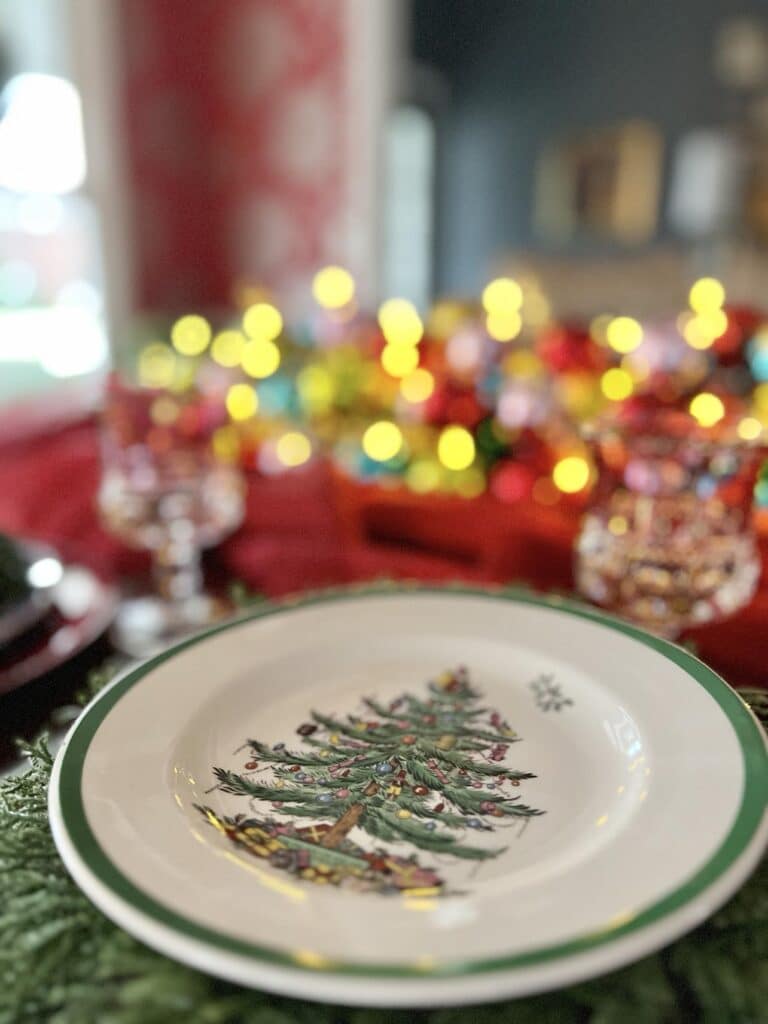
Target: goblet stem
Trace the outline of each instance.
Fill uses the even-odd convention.
[[[201,596],[203,583],[200,548],[194,543],[189,541],[169,540],[167,543],[153,552],[152,576],[157,594],[165,602],[180,612],[192,602]]]

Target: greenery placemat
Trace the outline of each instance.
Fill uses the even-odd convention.
[[[44,739],[23,748],[30,761],[30,770],[0,782],[0,1024],[281,1024],[461,1024],[606,1024],[692,1022],[719,1024],[761,1024],[768,1021],[768,858],[733,900],[696,931],[661,952],[613,974],[548,995],[478,1007],[414,1012],[324,1006],[274,997],[225,983],[171,961],[137,942],[103,916],[72,882],[55,849],[48,823],[46,794],[53,760]],[[92,691],[107,682],[109,668],[90,679]]]

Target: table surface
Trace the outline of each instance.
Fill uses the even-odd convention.
[[[510,530],[527,528],[520,523],[538,522],[535,547],[518,544],[505,563],[490,569],[421,543],[418,548],[397,541],[348,536],[328,465],[320,461],[277,478],[249,478],[246,518],[237,533],[205,556],[208,577],[220,581],[236,579],[270,599],[296,592],[387,577],[429,581],[524,582],[536,587],[568,590],[571,586],[571,543],[577,516],[563,517],[571,525],[555,524],[548,534],[534,508],[510,507]],[[42,434],[0,445],[0,530],[53,543],[68,562],[86,565],[107,579],[126,581],[147,575],[147,556],[125,548],[100,527],[94,504],[100,470],[96,424],[86,419],[51,434]],[[765,687],[768,680],[762,667],[768,660],[768,545],[764,544],[761,586],[751,605],[729,620],[689,632],[698,654],[734,685]],[[0,698],[0,765],[14,757],[13,737],[34,735],[56,709],[70,702],[83,685],[87,672],[102,662],[111,651],[105,638],[57,671]],[[467,531],[475,529],[473,502],[466,502]]]

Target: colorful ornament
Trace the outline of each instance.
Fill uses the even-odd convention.
[[[410,810],[404,809],[400,809],[397,813],[397,817],[401,819],[409,819],[412,815]]]
[[[374,771],[377,775],[384,776],[392,773],[393,769],[391,765],[387,762],[380,762],[375,765]]]
[[[250,761],[245,764],[245,768],[248,770],[253,770],[257,768],[259,763],[254,761]]]
[[[414,785],[413,790],[414,794],[421,796],[427,795],[429,791],[427,787],[423,785]]]
[[[318,802],[323,804],[327,804],[331,803],[334,799],[332,795],[327,793],[322,793],[318,798]]]
[[[402,743],[406,745],[411,745],[416,742],[417,737],[411,734],[407,734],[402,739]]]
[[[310,781],[311,777],[307,773],[301,772],[296,773],[296,781],[301,782],[305,782]]]
[[[296,731],[298,735],[305,736],[313,735],[312,734],[317,731],[317,725],[312,723],[305,723],[298,727]]]
[[[486,800],[481,803],[480,808],[484,813],[492,813],[495,809],[495,803]]]
[[[450,750],[456,745],[456,736],[452,734],[446,734],[438,738],[435,744],[438,749],[445,750]]]
[[[479,819],[475,818],[469,818],[466,823],[469,828],[478,829],[483,827],[482,823]]]
[[[342,788],[337,791],[337,796],[340,798],[347,798],[350,794],[350,790],[346,788]]]
[[[440,802],[432,809],[436,813],[441,813],[444,809],[445,805],[444,802]]]
[[[433,821],[428,821],[424,823],[424,828],[430,831],[434,830],[436,827],[436,823]]]
[[[276,751],[281,751],[285,749],[285,743],[283,742],[279,742],[273,746],[273,750]]]
[[[299,765],[292,765],[290,766],[289,766],[288,770],[293,773],[299,772],[301,769]]]

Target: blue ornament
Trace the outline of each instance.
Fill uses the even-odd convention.
[[[382,776],[390,774],[394,771],[392,767],[388,762],[380,762],[375,765],[374,770],[376,774]]]
[[[469,818],[466,823],[468,827],[476,829],[483,827],[482,823],[479,819],[475,818]]]
[[[489,782],[487,785],[488,790],[489,789],[495,789],[497,784],[493,782]]]
[[[309,775],[303,772],[298,772],[295,776],[296,781],[300,782],[304,782],[309,781],[310,777]]]
[[[331,794],[323,793],[318,798],[318,802],[324,804],[332,803],[333,797]]]
[[[436,826],[436,822],[432,821],[427,821],[424,826],[425,828],[426,829],[430,831],[435,830]]]

